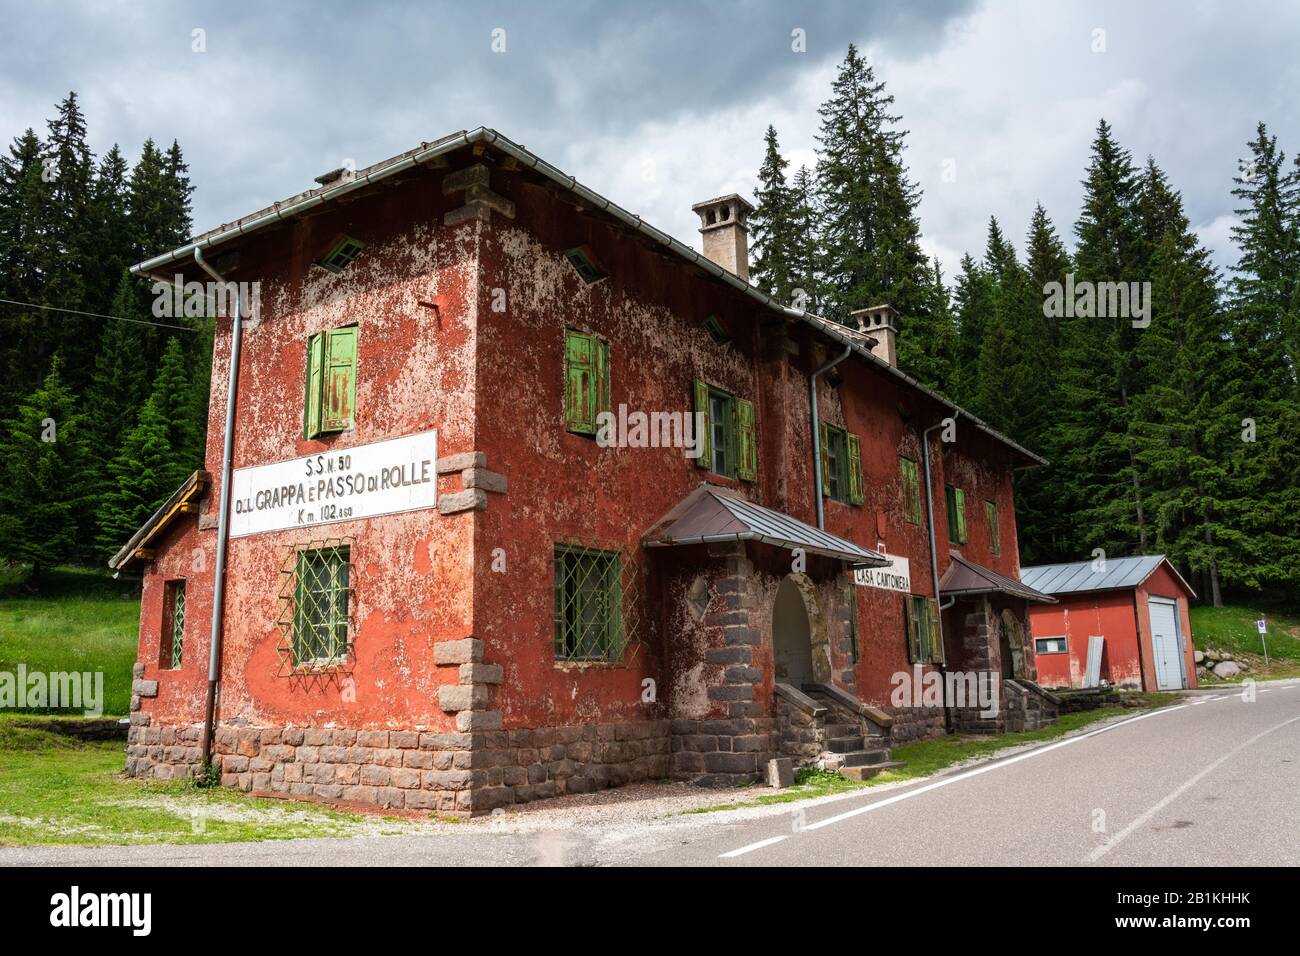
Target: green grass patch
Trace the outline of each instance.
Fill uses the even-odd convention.
[[[835,773],[814,768],[806,768],[796,771],[795,786],[741,801],[707,806],[683,812],[687,814],[699,814],[750,807],[780,804],[855,790],[866,786],[863,782],[846,779]],[[745,788],[747,794],[758,790],[760,785],[750,785]]]
[[[0,845],[68,845],[186,844],[401,833],[431,826],[427,822],[361,816],[314,805],[253,798],[226,788],[201,789],[188,781],[143,781],[123,777],[124,753],[122,742],[85,742],[29,726],[21,715],[0,716]]]
[[[1228,680],[1238,681],[1249,679],[1280,679],[1300,677],[1300,617],[1293,613],[1262,608],[1258,606],[1236,604],[1220,608],[1197,606],[1190,608],[1195,647],[1199,650],[1227,650],[1235,658],[1251,665],[1244,674]],[[1255,623],[1262,618],[1268,623],[1265,638],[1270,663],[1264,664],[1264,648]]]
[[[137,583],[113,581],[106,573],[87,569],[55,569],[47,574],[36,593],[19,569],[10,568],[0,572],[0,671],[16,674],[21,663],[28,673],[90,672],[103,674],[103,713],[121,716],[129,711],[133,664],[136,658],[140,608]],[[26,707],[23,712],[56,713],[54,709]]]

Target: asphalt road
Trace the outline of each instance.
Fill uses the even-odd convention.
[[[0,866],[29,865],[508,865],[756,865],[767,866],[886,865],[1300,865],[1300,682],[1260,685],[1256,701],[1243,702],[1240,692],[1190,693],[1183,703],[997,760],[901,787],[860,791],[848,796],[760,810],[690,815],[597,828],[519,832],[477,824],[433,835],[283,841],[263,843],[105,848],[0,848]]]

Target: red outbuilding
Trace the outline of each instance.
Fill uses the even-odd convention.
[[[896,367],[897,313],[880,304],[833,322],[777,301],[748,281],[748,203],[734,194],[699,203],[702,256],[489,128],[450,135],[364,169],[331,171],[313,187],[134,267],[165,296],[198,283],[237,284],[245,319],[217,318],[206,463],[113,558],[112,567],[144,578],[127,772],[158,777],[193,773],[210,752],[225,784],[257,792],[462,813],[647,778],[730,784],[758,779],[774,758],[864,775],[889,761],[891,743],[954,729],[993,731],[1036,726],[1054,715],[1054,698],[1037,688],[1025,606],[1052,599],[1020,585],[1012,475],[1043,461]]]
[[[1057,605],[1034,605],[1029,611],[1040,682],[1047,687],[1096,687],[1102,682],[1150,691],[1188,688],[1197,686],[1189,606],[1196,593],[1162,554],[1022,568],[1022,582],[1057,598]]]

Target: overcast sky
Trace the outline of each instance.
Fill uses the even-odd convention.
[[[1020,249],[1033,204],[1041,201],[1069,242],[1089,143],[1103,115],[1139,162],[1152,153],[1182,191],[1193,223],[1222,264],[1232,260],[1230,179],[1258,120],[1265,120],[1289,155],[1300,148],[1300,4],[1285,2],[975,2],[789,2],[641,3],[586,0],[522,3],[35,3],[0,0],[0,135],[11,139],[30,125],[42,132],[55,102],[72,89],[81,96],[97,155],[117,141],[133,162],[144,139],[179,140],[192,169],[195,230],[207,229],[313,185],[312,178],[351,159],[361,167],[447,133],[483,125],[494,127],[658,227],[700,247],[691,203],[733,190],[752,197],[765,126],[774,124],[793,165],[815,160],[816,111],[849,41],[857,43],[898,101],[911,173],[924,192],[920,215],[925,245],[952,275],[962,251],[982,251],[988,217],[995,214]],[[806,52],[792,50],[794,30],[804,31]]]

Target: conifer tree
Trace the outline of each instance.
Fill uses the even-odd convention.
[[[897,345],[899,367],[923,384],[949,395],[956,360],[957,332],[950,294],[944,281],[940,263],[934,258],[929,271],[930,280],[925,308],[910,321],[908,335],[899,338]]]
[[[792,280],[794,285],[794,305],[821,315],[825,269],[821,244],[820,211],[817,205],[816,183],[812,172],[807,166],[801,166],[793,178],[791,185]]]
[[[87,507],[85,480],[85,445],[73,395],[61,378],[61,359],[56,356],[42,384],[20,403],[15,413],[0,432],[0,558],[31,565],[31,580],[38,585],[47,569],[77,557],[80,531],[79,520]]]
[[[757,204],[750,218],[750,226],[754,241],[753,279],[762,290],[784,303],[791,302],[795,285],[794,195],[786,180],[785,171],[789,163],[781,156],[775,128],[769,125],[765,135],[765,157],[758,174]]]

